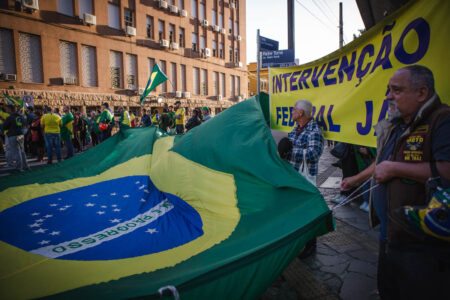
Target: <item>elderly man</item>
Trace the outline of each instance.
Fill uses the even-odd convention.
[[[394,212],[403,205],[423,205],[427,203],[426,184],[427,178],[440,176],[443,187],[449,187],[450,173],[450,107],[441,103],[434,89],[434,79],[431,70],[421,65],[411,65],[398,70],[390,80],[388,98],[396,103],[400,117],[383,121],[377,125],[377,158],[374,164],[359,174],[345,179],[342,184],[343,189],[356,186],[373,175],[376,182],[380,184],[373,192],[371,204],[371,211],[375,210],[376,216],[371,214],[372,225],[380,221],[380,247],[378,271],[378,288],[382,299],[438,299],[445,295],[447,286],[450,281],[449,245],[442,246],[437,243],[424,242],[401,225]]]
[[[312,116],[312,103],[306,100],[299,100],[294,105],[292,114],[292,118],[298,125],[288,134],[288,138],[292,141],[293,147],[290,162],[298,172],[300,170],[305,159],[308,172],[305,177],[315,185],[316,185],[316,179],[318,171],[318,165],[319,159],[323,151],[324,139],[317,123]]]

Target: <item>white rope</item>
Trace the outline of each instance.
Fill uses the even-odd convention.
[[[171,292],[175,300],[179,300],[180,298],[179,294],[175,286],[169,285],[167,286],[161,287],[158,291],[158,292],[160,295],[160,297],[163,297],[164,291],[168,290],[169,291]]]
[[[369,181],[373,178],[369,178],[364,182],[349,195],[345,197],[345,199],[341,202],[337,204],[332,207],[332,210],[334,210],[351,202],[361,196],[367,193],[378,186],[380,184],[376,184],[371,187],[368,189],[360,193],[355,196],[353,196],[355,193],[363,187],[364,187],[366,183],[371,182]]]

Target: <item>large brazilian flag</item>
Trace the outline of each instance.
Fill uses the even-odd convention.
[[[308,240],[332,230],[332,217],[319,191],[278,156],[275,143],[267,126],[257,100],[253,98],[236,105],[181,137],[164,136],[157,128],[126,129],[88,151],[62,163],[43,167],[31,172],[0,179],[0,299],[14,299],[48,297],[66,298],[159,298],[158,289],[168,286],[174,286],[183,299],[252,299],[258,297],[298,253]]]

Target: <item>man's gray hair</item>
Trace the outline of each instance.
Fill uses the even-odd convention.
[[[415,88],[419,88],[425,86],[429,91],[429,96],[432,96],[435,92],[434,81],[434,77],[432,71],[428,68],[424,66],[420,65],[412,65],[401,68],[404,70],[408,70],[410,73],[410,82],[412,87]]]
[[[304,111],[306,116],[309,117],[311,117],[312,111],[312,104],[310,101],[306,100],[297,100],[294,107],[298,109],[300,109]]]

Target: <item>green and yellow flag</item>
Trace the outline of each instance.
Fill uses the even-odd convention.
[[[331,213],[319,191],[298,173],[290,164],[279,157],[276,145],[255,98],[237,104],[183,136],[166,136],[157,128],[132,128],[123,130],[99,145],[64,162],[4,178],[0,182],[0,299],[17,299],[47,297],[70,298],[125,298],[144,297],[159,299],[158,290],[168,286],[176,287],[182,299],[253,299],[261,295],[297,254],[307,241],[332,229]]]
[[[151,91],[152,91],[159,85],[167,80],[168,78],[160,68],[158,64],[155,64],[153,68],[144,91],[140,97],[141,106],[145,101],[145,99]]]

